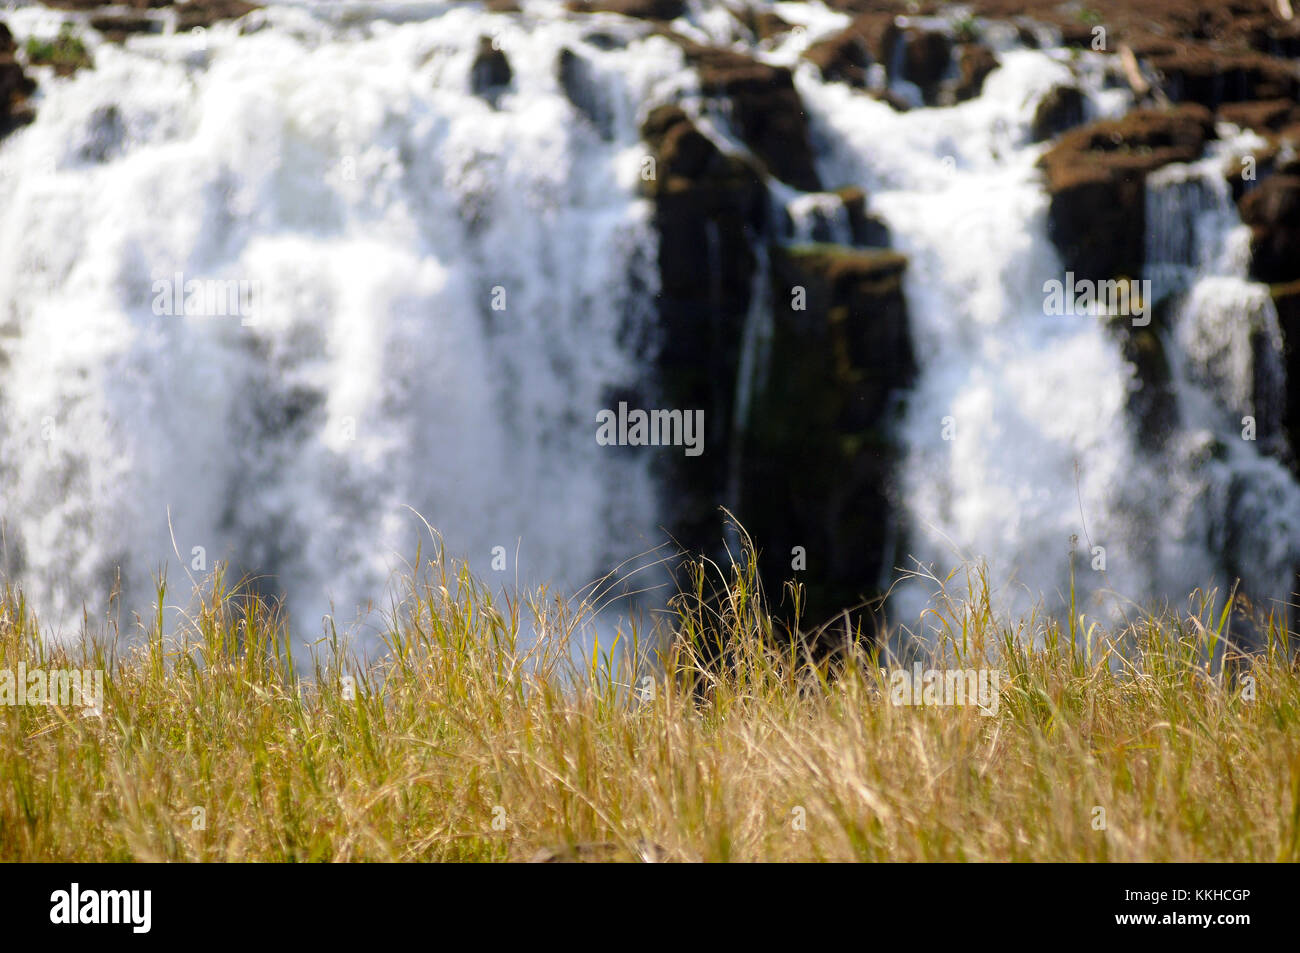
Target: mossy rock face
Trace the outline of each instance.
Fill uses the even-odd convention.
[[[28,61],[32,66],[51,66],[58,76],[68,76],[81,69],[93,67],[93,61],[83,41],[75,33],[69,24],[64,24],[55,38],[51,40],[44,40],[34,37],[28,39],[25,49]]]
[[[704,135],[680,106],[666,105],[653,109],[642,124],[642,136],[653,160],[653,174],[642,182],[643,193],[654,202],[660,284],[657,302],[660,343],[653,375],[658,384],[658,406],[705,410],[706,450],[701,456],[667,455],[660,458],[660,472],[674,519],[669,531],[688,550],[713,553],[724,535],[719,506],[726,503],[734,404],[744,326],[749,311],[758,263],[754,250],[766,227],[768,196],[762,173],[741,157],[726,154]]]
[[[852,186],[834,190],[845,206],[854,245],[885,248],[891,244],[891,236],[888,227],[882,219],[867,212],[867,202],[866,193],[859,187]]]
[[[770,249],[774,310],[770,360],[764,392],[756,397],[745,435],[740,518],[761,546],[760,569],[770,590],[792,577],[805,586],[805,624],[815,626],[848,610],[852,623],[873,629],[860,604],[878,593],[878,585],[893,563],[897,518],[891,490],[897,454],[893,425],[900,395],[916,372],[901,281],[907,258],[891,250],[825,245]],[[792,551],[803,546],[807,560],[806,571],[792,571]]]
[[[829,244],[810,244],[774,250],[774,257],[788,276],[805,278],[816,287],[828,286],[832,299],[839,294],[851,294],[866,287],[874,294],[882,290],[897,291],[902,274],[907,265],[907,256],[886,248],[860,248]]]

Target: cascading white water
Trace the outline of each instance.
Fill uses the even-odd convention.
[[[1082,596],[1108,591],[1107,609],[1119,611],[1127,600],[1183,600],[1194,586],[1229,585],[1239,572],[1263,599],[1285,599],[1300,556],[1300,496],[1286,469],[1239,439],[1229,448],[1226,415],[1210,428],[1196,412],[1206,387],[1177,360],[1174,388],[1184,424],[1170,447],[1161,452],[1142,446],[1126,406],[1138,380],[1123,355],[1119,336],[1094,315],[1060,316],[1047,313],[1045,282],[1064,279],[1063,267],[1046,233],[1046,197],[1036,162],[1045,147],[1030,143],[1029,127],[1037,101],[1053,84],[1074,83],[1084,89],[1095,115],[1115,115],[1124,109],[1123,93],[1104,88],[1095,58],[1004,48],[980,98],[952,108],[897,112],[841,85],[823,85],[811,68],[800,68],[796,79],[824,148],[819,164],[826,183],[863,185],[910,261],[905,287],[920,371],[901,431],[906,453],[901,476],[909,554],[941,578],[967,560],[986,560],[1002,608],[1017,609],[1043,598],[1053,610],[1067,600],[1071,548]],[[1207,164],[1181,191],[1155,183],[1153,208],[1169,215],[1148,237],[1155,272],[1178,263],[1196,280],[1191,310],[1211,296],[1221,263],[1188,259],[1196,248],[1219,241],[1237,221],[1221,180],[1212,188]],[[1220,331],[1232,325],[1233,349],[1248,332],[1232,318],[1254,308],[1265,326],[1267,290],[1234,276],[1226,294],[1204,308]],[[895,618],[915,621],[934,585],[914,582],[896,590]],[[1158,328],[1173,347],[1225,347],[1205,331],[1176,339]],[[1256,381],[1260,367],[1232,369]],[[1276,315],[1264,336],[1276,344]]]
[[[1282,333],[1268,287],[1248,280],[1249,230],[1239,222],[1223,173],[1227,156],[1247,152],[1254,139],[1249,134],[1220,144],[1198,163],[1162,169],[1147,180],[1147,266],[1175,297],[1167,344],[1181,427],[1161,462],[1181,493],[1167,506],[1166,532],[1217,555],[1216,578],[1224,585],[1241,576],[1246,593],[1269,609],[1288,602],[1300,560],[1300,488],[1278,457],[1290,452],[1281,429],[1286,386]],[[1171,575],[1162,581],[1167,590],[1187,580]]]
[[[36,123],[0,145],[0,555],[48,622],[74,623],[84,602],[98,611],[120,567],[128,609],[147,607],[150,573],[205,557],[276,577],[304,634],[333,603],[345,622],[412,556],[426,519],[491,582],[492,547],[520,553],[519,579],[577,586],[660,542],[648,456],[609,452],[594,442],[595,413],[652,367],[656,240],[636,185],[643,152],[636,123],[648,108],[696,88],[676,46],[622,17],[567,17],[557,4],[530,2],[518,18],[440,4],[278,4],[238,27],[95,48],[96,70],[43,85]],[[1128,408],[1136,373],[1097,317],[1047,315],[1043,285],[1064,270],[1046,234],[1046,198],[1027,129],[1041,94],[1062,81],[1083,86],[1093,115],[1119,115],[1127,95],[1102,83],[1100,57],[1013,49],[1007,34],[981,97],[955,107],[898,113],[859,90],[824,81],[798,53],[848,20],[821,7],[788,5],[781,11],[809,28],[768,45],[768,58],[794,67],[827,187],[861,185],[910,262],[905,286],[920,374],[907,402],[901,487],[909,553],[942,575],[965,558],[986,558],[1007,609],[1065,591],[1072,537],[1078,537],[1080,588],[1140,599],[1174,598],[1238,572],[1271,597],[1284,594],[1300,555],[1300,504],[1294,479],[1260,447],[1275,435],[1280,386],[1276,315],[1262,288],[1245,280],[1235,212],[1210,165],[1159,172],[1150,188],[1148,254],[1155,283],[1182,302],[1163,336],[1180,423],[1164,447],[1142,446]],[[159,315],[157,287],[174,279],[244,282],[257,294],[256,320]],[[849,226],[841,201],[774,188],[802,240],[846,241]],[[515,74],[493,106],[470,90],[470,70],[481,36],[495,36]],[[758,294],[746,330],[736,412],[745,415],[771,317]],[[564,95],[556,64],[566,46],[587,61],[590,123]],[[724,44],[736,27],[730,13],[698,6],[683,34]],[[896,617],[915,620],[929,589],[916,583],[898,591]],[[1240,416],[1259,419],[1260,442],[1240,440]],[[18,36],[44,12],[20,10],[9,19]],[[1094,546],[1105,547],[1106,573],[1090,573]],[[724,141],[704,111],[699,128]]]
[[[680,80],[680,55],[664,40],[623,42],[639,32],[625,21],[602,24],[612,42],[585,44],[591,25],[559,20],[528,23],[461,8],[403,25],[274,7],[251,36],[222,25],[202,36],[157,37],[95,48],[96,69],[44,86],[35,124],[3,143],[0,188],[0,472],[5,562],[50,626],[75,624],[84,604],[99,612],[120,567],[127,612],[148,609],[151,574],[226,560],[237,570],[267,574],[286,592],[299,629],[310,637],[332,605],[343,625],[413,557],[426,520],[489,581],[581,586],[659,541],[648,459],[597,446],[594,420],[614,389],[641,384],[649,369],[657,252],[648,203],[637,197],[639,111]],[[258,292],[255,318],[156,314],[160,286],[181,281],[241,281]],[[583,55],[608,123],[604,137],[564,96],[555,67],[563,46]],[[471,66],[481,36],[493,36],[508,55],[514,79],[494,108],[470,90]],[[495,546],[507,553],[507,572],[490,571]]]

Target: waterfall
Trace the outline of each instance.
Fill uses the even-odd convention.
[[[46,87],[36,122],[0,148],[0,407],[3,562],[51,627],[77,625],[83,605],[99,614],[120,573],[125,610],[148,611],[152,575],[167,566],[173,579],[223,560],[285,594],[299,630],[311,637],[329,612],[343,625],[386,590],[432,527],[493,586],[546,582],[574,589],[660,542],[649,459],[596,446],[595,417],[617,390],[641,383],[649,370],[657,248],[648,202],[637,197],[639,111],[682,71],[675,48],[663,40],[633,41],[636,29],[606,23],[598,46],[580,22],[525,22],[461,8],[396,26],[339,6],[332,15],[275,7],[251,36],[220,25],[203,37],[162,37],[94,49],[96,69]],[[569,102],[555,75],[561,48],[581,53],[610,107],[608,140]],[[494,108],[468,86],[479,36],[492,36],[508,55],[514,78]],[[252,290],[225,309],[225,288]]]
[[[1240,223],[1222,172],[1229,157],[1252,143],[1250,135],[1218,144],[1207,157],[1191,165],[1169,166],[1150,177],[1147,184],[1147,267],[1164,280],[1164,292],[1173,295],[1172,328],[1166,340],[1181,424],[1178,441],[1162,460],[1182,492],[1169,508],[1165,528],[1172,536],[1196,542],[1218,557],[1214,570],[1222,586],[1240,576],[1245,593],[1268,608],[1287,604],[1300,558],[1300,489],[1283,464],[1291,453],[1282,430],[1286,382],[1281,329],[1268,287],[1248,280],[1249,230]],[[1168,589],[1186,582],[1175,575],[1164,580]]]
[[[1223,411],[1211,428],[1199,410],[1209,388],[1222,387],[1225,409],[1251,405],[1273,427],[1279,386],[1277,321],[1265,289],[1223,272],[1243,262],[1239,221],[1211,159],[1192,170],[1173,168],[1153,178],[1148,246],[1154,286],[1196,288],[1174,327],[1155,329],[1171,349],[1188,351],[1173,358],[1179,435],[1163,453],[1142,446],[1127,406],[1138,381],[1117,334],[1094,315],[1049,316],[1044,306],[1045,285],[1065,272],[1046,233],[1046,194],[1035,164],[1045,146],[1031,144],[1028,129],[1037,98],[1055,83],[1080,82],[1097,115],[1113,115],[1118,103],[1094,66],[1073,73],[1060,51],[1006,50],[979,98],[952,108],[901,113],[802,71],[797,80],[825,148],[819,167],[826,182],[862,185],[910,261],[905,287],[920,371],[903,426],[902,497],[907,534],[903,551],[941,580],[968,560],[985,561],[1001,608],[1024,609],[1042,600],[1053,612],[1067,605],[1072,557],[1081,603],[1098,612],[1122,612],[1125,600],[1181,602],[1197,586],[1229,587],[1238,573],[1266,600],[1285,600],[1300,554],[1300,496],[1286,469],[1234,435]],[[914,579],[895,591],[895,619],[914,623],[935,584]],[[1209,382],[1190,370],[1204,366],[1219,377]]]
[[[198,574],[221,560],[285,596],[299,631],[311,637],[326,614],[346,625],[384,595],[431,526],[493,586],[544,583],[571,591],[664,540],[652,456],[598,446],[595,415],[627,394],[654,392],[658,236],[638,183],[645,151],[638,125],[653,105],[702,98],[678,47],[644,23],[619,16],[578,16],[538,1],[507,17],[462,4],[282,3],[200,35],[134,36],[125,47],[91,41],[96,68],[41,86],[35,123],[0,143],[0,569],[21,585],[48,625],[68,631],[120,584],[122,609],[147,612],[154,573]],[[1280,425],[1285,383],[1277,314],[1265,288],[1246,279],[1247,243],[1220,169],[1226,151],[1151,175],[1147,196],[1147,277],[1166,306],[1149,329],[1168,360],[1168,436],[1150,441],[1134,402],[1143,380],[1125,352],[1125,334],[1092,315],[1051,315],[1044,290],[1066,270],[1047,235],[1047,198],[1030,129],[1037,101],[1056,84],[1079,84],[1095,117],[1126,110],[1128,91],[1108,86],[1098,53],[1019,49],[1005,29],[981,96],[952,107],[899,112],[863,91],[827,81],[799,53],[849,21],[834,11],[785,5],[809,27],[765,44],[764,58],[793,68],[826,188],[859,186],[909,262],[904,287],[919,370],[899,427],[902,551],[941,579],[968,560],[986,560],[1002,608],[1066,605],[1072,562],[1088,610],[1169,599],[1241,576],[1259,601],[1285,599],[1300,561],[1300,497]],[[771,301],[765,248],[759,263],[731,390],[738,436],[770,360]],[[770,185],[794,242],[848,242],[852,231],[842,198]],[[470,78],[485,39],[509,59],[509,78],[476,95]],[[731,15],[693,8],[698,24],[677,24],[697,42],[730,43]],[[894,617],[913,623],[935,586],[914,578],[895,591]],[[717,143],[737,143],[715,101],[690,112]],[[895,91],[919,103],[920,90],[900,79],[903,37],[890,50]],[[19,37],[47,11],[25,7],[5,15]],[[731,447],[729,497],[738,496],[739,435]],[[720,256],[716,231],[699,256]]]

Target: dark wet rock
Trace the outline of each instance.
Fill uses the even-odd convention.
[[[618,49],[625,49],[629,42],[623,37],[601,31],[597,31],[583,35],[583,42],[601,51],[608,51]]]
[[[92,17],[89,21],[91,27],[102,34],[108,42],[123,43],[129,35],[153,33],[161,33],[163,29],[163,21],[159,18],[128,12],[116,12]]]
[[[1263,132],[1281,129],[1295,122],[1300,122],[1300,106],[1292,99],[1272,99],[1259,101],[1226,103],[1218,107],[1216,114],[1218,119],[1241,127]]]
[[[481,35],[478,49],[471,68],[471,87],[474,93],[486,99],[495,106],[498,98],[509,86],[514,75],[504,51],[495,47],[491,38]]]
[[[15,58],[16,45],[7,24],[0,23],[0,138],[33,120],[36,114],[27,101],[36,89],[36,82],[26,75],[21,65]]]
[[[511,14],[523,12],[517,0],[485,0],[485,9],[492,13]]]
[[[220,21],[235,20],[261,8],[258,4],[250,3],[243,0],[192,0],[185,4],[175,4],[178,31],[190,31],[197,27],[207,28]]]
[[[1194,102],[1213,109],[1224,103],[1261,99],[1294,98],[1300,90],[1300,81],[1294,68],[1277,60],[1257,55],[1230,56],[1200,48],[1188,46],[1167,54],[1148,57],[1147,63],[1161,75],[1163,91],[1175,102]]]
[[[848,29],[832,37],[813,44],[804,52],[803,57],[818,67],[823,79],[829,82],[843,82],[856,87],[866,86],[867,69],[873,62],[866,38],[856,30]]]
[[[866,194],[860,187],[846,187],[835,191],[844,204],[854,245],[884,248],[890,247],[890,234],[887,226],[879,217],[869,214],[866,210],[867,200]]]
[[[162,32],[163,20],[156,13],[168,8],[175,9],[177,31],[187,32],[197,27],[208,27],[219,21],[238,19],[262,7],[244,0],[189,0],[183,3],[172,0],[40,0],[44,5],[57,10],[96,14],[90,18],[90,25],[111,41],[119,42],[132,33]]]
[[[902,80],[915,84],[920,90],[925,104],[932,105],[961,101],[977,96],[987,75],[998,65],[996,55],[979,43],[964,43],[957,47],[946,32],[899,25],[894,13],[874,8],[858,16],[841,32],[810,47],[804,56],[817,66],[827,80],[845,82],[858,87],[866,85],[866,69],[873,64],[884,65],[889,81]],[[955,52],[958,56],[956,77],[950,80]]]
[[[609,140],[613,134],[613,111],[601,87],[595,80],[591,61],[565,47],[560,52],[557,64],[557,73],[561,86],[570,102],[588,119],[604,139]]]
[[[1286,378],[1288,382],[1286,401],[1283,411],[1283,428],[1291,450],[1290,461],[1293,471],[1300,477],[1300,308],[1300,280],[1284,284],[1274,285],[1270,288],[1277,313],[1284,343],[1284,357]]]
[[[1252,45],[1260,52],[1270,56],[1293,59],[1300,58],[1300,19],[1293,19],[1288,22],[1270,18],[1260,18],[1258,30],[1252,35]]]
[[[705,409],[709,451],[698,457],[675,456],[662,459],[663,475],[674,518],[671,532],[689,550],[712,552],[723,535],[718,506],[725,504],[734,399],[744,322],[749,311],[758,264],[755,249],[766,228],[767,192],[761,171],[739,156],[727,155],[699,131],[681,108],[668,104],[653,109],[643,124],[642,135],[654,160],[652,176],[642,183],[646,194],[654,201],[660,283],[657,305],[662,339],[655,372],[664,406]]]
[[[959,47],[957,59],[959,76],[953,91],[955,101],[960,102],[975,98],[981,94],[985,80],[1000,64],[993,52],[981,44],[975,43],[967,43]]]
[[[1300,280],[1300,176],[1276,174],[1267,177],[1255,188],[1246,193],[1239,205],[1242,221],[1251,227],[1252,238],[1251,278],[1272,284]]]
[[[775,177],[803,191],[817,191],[820,186],[812,155],[806,114],[789,69],[768,65],[738,52],[681,41],[687,60],[696,68],[703,93],[707,96],[728,100],[730,121],[736,134]]]
[[[754,36],[757,41],[772,39],[787,33],[792,29],[792,25],[778,14],[772,11],[759,10],[753,7],[747,6],[735,13],[738,20]]]
[[[862,38],[874,62],[881,63],[889,67],[898,44],[903,36],[903,29],[897,25],[895,13],[876,9],[869,12],[863,12],[852,20],[846,32],[851,32]]]
[[[1124,359],[1134,367],[1135,375],[1126,403],[1126,410],[1132,419],[1139,444],[1149,450],[1160,450],[1174,430],[1178,421],[1178,403],[1165,342],[1158,330],[1170,326],[1170,311],[1176,299],[1166,298],[1155,305],[1152,323],[1145,327],[1134,327],[1126,317],[1113,318],[1109,326],[1119,341]]]
[[[684,0],[575,0],[566,5],[569,10],[582,13],[611,12],[638,19],[665,21],[670,21],[683,15],[686,11]]]
[[[902,59],[901,78],[918,86],[927,104],[937,103],[940,84],[948,70],[953,48],[951,38],[939,31],[909,29],[904,31],[902,39],[904,46]]]
[[[825,200],[804,208],[802,224],[797,229],[794,216],[788,206],[784,213],[784,229],[779,233],[784,243],[844,244],[848,246],[886,248],[890,246],[889,231],[883,221],[866,211],[866,193],[859,187],[851,186],[820,194]]]
[[[1083,123],[1085,116],[1085,97],[1079,89],[1073,86],[1058,85],[1051,88],[1038,103],[1031,125],[1031,141],[1037,142],[1044,141]]]
[[[805,585],[805,627],[815,626],[850,610],[851,624],[862,621],[861,602],[879,594],[879,584],[893,564],[892,540],[897,537],[896,512],[890,498],[897,453],[890,413],[916,372],[901,281],[907,259],[895,252],[818,245],[772,250],[773,335],[766,387],[756,399],[746,432],[743,487],[738,515],[761,547],[759,567],[769,589],[792,577]],[[807,571],[792,571],[792,548],[804,547]],[[797,302],[795,289],[803,290],[803,302]]]
[[[1050,199],[1048,228],[1066,269],[1087,280],[1140,276],[1143,267],[1145,224],[1145,178],[1151,172],[1171,162],[1190,162],[1200,156],[1206,142],[1214,137],[1212,116],[1204,107],[1189,105],[1163,110],[1137,110],[1120,119],[1099,121],[1066,133],[1042,159]]]
[[[803,56],[817,66],[826,80],[844,82],[860,87],[866,85],[866,69],[876,62],[887,67],[891,64],[891,54],[903,33],[895,23],[893,14],[877,11],[855,17],[848,27],[836,34],[811,45]]]
[[[1079,21],[1072,21],[1058,24],[1061,37],[1061,42],[1064,47],[1075,49],[1093,49],[1098,40],[1098,36],[1094,29],[1098,24]]]
[[[174,0],[41,0],[44,6],[59,10],[82,12],[91,11],[107,7],[121,7],[135,10],[158,9],[173,5]],[[196,0],[200,5],[202,0]]]
[[[806,584],[805,621],[851,609],[872,594],[891,563],[896,509],[889,496],[895,455],[889,412],[914,371],[901,279],[907,260],[891,250],[822,245],[791,249],[766,247],[768,198],[761,172],[744,159],[721,151],[676,105],[652,110],[641,132],[655,159],[655,174],[644,190],[655,201],[655,222],[659,235],[661,351],[656,374],[664,407],[704,408],[710,451],[697,458],[673,455],[661,462],[674,518],[670,531],[686,548],[714,554],[722,535],[721,505],[731,506],[761,547],[760,572],[771,593],[791,577],[790,547],[805,546],[810,570],[796,575]],[[738,432],[736,398],[742,344],[763,253],[768,256],[774,327],[766,379]],[[866,213],[866,195],[858,188],[838,191],[857,239],[880,242],[888,238],[882,226]],[[796,283],[803,286],[806,310],[796,310],[790,291]]]

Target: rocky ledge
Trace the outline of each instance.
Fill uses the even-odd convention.
[[[28,76],[16,58],[17,47],[8,26],[0,22],[0,137],[32,121],[36,115],[27,100],[36,89],[36,82]]]
[[[745,439],[740,515],[762,546],[759,565],[766,581],[796,579],[804,583],[803,620],[817,626],[840,612],[848,612],[850,628],[872,632],[874,618],[867,605],[900,555],[893,549],[900,536],[897,501],[889,497],[899,453],[894,433],[895,412],[916,371],[902,281],[907,257],[887,249],[808,244],[771,249],[772,318],[771,360],[764,387],[754,405]],[[845,627],[837,624],[832,630],[837,639]]]
[[[1145,179],[1148,174],[1169,163],[1193,161],[1201,156],[1206,142],[1215,137],[1212,114],[1202,105],[1186,105],[1165,109],[1136,110],[1119,119],[1097,122],[1066,132],[1042,158],[1049,195],[1049,234],[1060,252],[1065,267],[1083,279],[1102,280],[1120,277],[1139,278],[1143,269],[1145,228]]]

